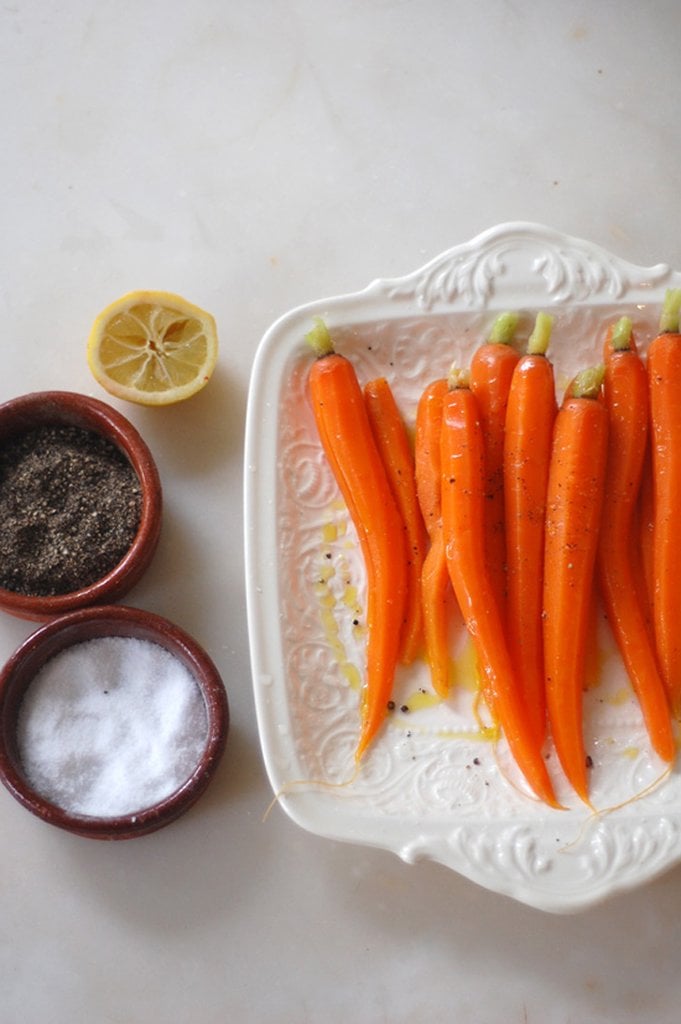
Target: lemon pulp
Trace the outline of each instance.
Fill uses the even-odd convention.
[[[117,397],[142,404],[152,405],[169,404],[186,399],[203,388],[210,378],[217,360],[218,345],[215,321],[210,314],[177,295],[165,292],[137,291],[124,296],[104,309],[95,320],[88,342],[88,361],[92,374],[106,390]]]

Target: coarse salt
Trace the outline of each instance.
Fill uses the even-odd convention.
[[[78,643],[56,654],[43,666],[26,691],[18,716],[17,739],[22,766],[31,785],[45,798],[68,812],[103,818],[139,812],[170,796],[189,778],[199,762],[208,738],[208,719],[204,699],[195,678],[180,660],[156,643],[142,639],[116,636],[97,638]]]

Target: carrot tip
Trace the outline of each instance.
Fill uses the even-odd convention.
[[[321,317],[314,317],[314,327],[305,335],[305,339],[316,355],[320,358],[333,353],[334,349],[333,342],[330,333],[326,324]]]

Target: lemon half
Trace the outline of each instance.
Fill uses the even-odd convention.
[[[125,295],[105,308],[96,318],[88,339],[87,356],[90,369],[97,381],[111,394],[121,399],[145,405],[165,405],[185,400],[203,388],[208,382],[217,362],[218,346],[216,323],[210,314],[177,295],[168,292],[139,290]]]

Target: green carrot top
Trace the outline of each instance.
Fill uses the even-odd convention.
[[[306,334],[305,339],[312,349],[317,357],[321,358],[334,352],[334,345],[330,333],[326,324],[321,317],[314,317],[314,327]]]
[[[470,375],[468,370],[453,364],[449,371],[447,379],[450,390],[460,389],[467,389],[470,385]]]
[[[506,312],[499,315],[495,320],[492,326],[488,340],[492,343],[509,344],[513,342],[517,328],[519,318],[517,313],[513,312]]]
[[[602,364],[582,370],[576,375],[571,384],[568,391],[569,396],[575,398],[584,398],[593,399],[597,398],[601,388],[605,372],[605,368],[603,364]]]
[[[614,326],[611,337],[611,342],[613,350],[618,352],[631,350],[632,332],[632,321],[627,317],[623,315]]]
[[[545,355],[547,350],[551,334],[554,318],[550,315],[539,311],[536,317],[534,328],[528,339],[527,346],[527,354],[532,355]]]
[[[659,333],[677,333],[679,330],[679,324],[681,309],[681,289],[668,289],[666,292],[659,324]]]

